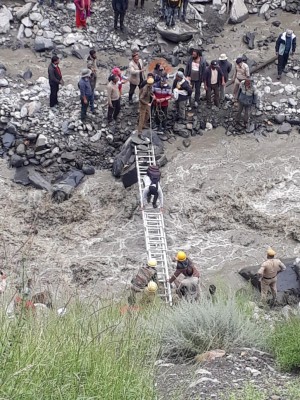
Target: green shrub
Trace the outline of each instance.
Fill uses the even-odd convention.
[[[300,317],[293,317],[287,321],[281,322],[275,325],[275,328],[270,338],[270,342],[272,350],[275,356],[277,362],[282,369],[286,371],[299,370],[300,368]]]
[[[244,388],[243,389],[239,391],[235,390],[234,393],[229,394],[224,396],[224,400],[267,400],[268,396],[263,392],[252,384],[246,384]]]
[[[151,332],[146,332],[143,328],[143,313],[127,314],[121,317],[118,309],[112,305],[98,309],[90,305],[84,306],[77,304],[63,317],[58,317],[54,311],[44,318],[26,317],[10,320],[4,315],[0,316],[0,398],[22,400],[42,399],[85,400],[89,399],[114,400],[151,400],[155,399],[154,380],[154,365],[157,355],[158,349],[155,335]]]
[[[263,334],[263,327],[251,320],[251,315],[236,297],[232,293],[225,296],[218,296],[214,302],[204,298],[200,302],[190,303],[183,301],[177,306],[172,309],[164,318],[164,323],[162,333],[162,352],[164,356],[179,358],[189,358],[211,349],[220,349],[227,350],[239,346],[255,346],[259,348],[265,348],[265,339],[266,335]]]

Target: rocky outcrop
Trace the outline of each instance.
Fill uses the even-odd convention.
[[[230,14],[229,22],[233,24],[241,23],[242,22],[246,20],[249,16],[248,10],[244,2],[244,0],[233,0],[233,1]]]
[[[163,38],[175,43],[183,42],[192,39],[193,35],[197,33],[199,31],[198,30],[183,22],[180,22],[175,25],[174,29],[172,28],[167,28],[166,30],[166,26],[165,23],[158,23],[156,28],[159,33]]]

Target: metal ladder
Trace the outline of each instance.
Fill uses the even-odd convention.
[[[144,228],[146,248],[148,256],[148,258],[155,258],[157,262],[157,269],[158,281],[162,284],[164,292],[160,297],[164,298],[165,302],[172,306],[172,298],[171,287],[169,281],[168,261],[167,252],[167,246],[163,214],[158,211],[149,211],[143,208],[142,213]],[[143,192],[144,188],[143,183],[143,178],[146,174],[149,165],[156,165],[154,149],[151,143],[147,143],[140,145],[135,145],[135,149],[136,165],[140,197],[141,208],[143,205]]]

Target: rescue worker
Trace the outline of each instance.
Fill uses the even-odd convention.
[[[129,297],[128,296],[128,301],[129,305],[135,304],[137,300],[137,295],[141,294],[140,298],[142,298],[142,295],[146,287],[148,286],[149,282],[153,281],[154,283],[158,284],[157,272],[156,269],[157,263],[156,259],[152,258],[153,259],[149,259],[147,265],[140,268],[139,269],[136,275],[132,278],[131,283],[131,293]],[[150,285],[152,288],[154,287]]]
[[[153,95],[155,110],[155,120],[156,126],[159,131],[166,129],[167,125],[167,116],[169,101],[172,96],[172,91],[171,87],[167,84],[167,75],[164,71],[160,78],[160,80],[153,85]]]
[[[287,31],[279,35],[279,36],[276,42],[275,48],[276,54],[278,57],[278,74],[277,79],[280,80],[281,78],[282,72],[287,72],[285,69],[287,63],[289,58],[289,55],[293,56],[295,52],[296,48],[296,37],[292,30],[290,29],[285,30]]]
[[[193,276],[197,278],[199,283],[199,279],[200,275],[199,272],[194,265],[191,259],[187,257],[185,252],[181,251],[180,250],[177,254],[173,259],[174,262],[177,262],[176,269],[176,270],[172,276],[169,280],[170,284],[174,282],[176,286],[177,287],[178,287],[180,283],[177,278],[182,274],[186,277],[187,275],[187,269],[189,266],[192,267],[193,271]]]
[[[259,280],[261,285],[261,300],[265,302],[270,288],[274,302],[277,296],[277,275],[286,269],[286,267],[279,259],[275,258],[276,253],[271,247],[267,251],[267,260],[263,263],[258,271]]]
[[[150,281],[144,290],[140,301],[140,305],[147,305],[152,304],[155,300],[158,287],[157,283],[153,281]]]
[[[147,84],[140,90],[139,97],[139,116],[138,127],[137,131],[138,131],[137,135],[142,139],[144,139],[142,136],[142,131],[146,122],[147,122],[150,116],[151,105],[152,97],[152,86],[154,82],[153,78],[149,77],[147,80]]]
[[[199,281],[198,277],[194,276],[193,275],[194,271],[192,266],[190,264],[186,269],[186,276],[181,282],[178,287],[176,291],[179,297],[184,299],[190,302],[197,301],[200,297],[200,290]]]

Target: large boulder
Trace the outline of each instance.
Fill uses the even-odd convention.
[[[7,7],[3,5],[4,6],[0,7],[0,33],[7,33],[10,29],[10,21],[14,20],[11,12]]]
[[[249,16],[248,10],[244,2],[244,0],[233,0],[229,21],[229,23],[235,24],[240,23],[246,20]]]
[[[292,303],[299,302],[300,296],[299,266],[297,266],[297,259],[293,258],[283,259],[282,262],[287,266],[286,270],[278,274],[277,281],[278,297],[278,301],[283,305]],[[258,279],[257,272],[260,266],[256,265],[242,268],[239,272],[240,275],[248,281],[250,281],[253,286],[260,290],[260,283]]]
[[[192,39],[193,35],[197,33],[198,33],[198,29],[194,28],[183,22],[177,22],[174,30],[171,28],[165,29],[166,27],[165,23],[161,22],[159,23],[158,23],[156,28],[159,33],[163,38],[175,43],[183,42]]]
[[[35,51],[40,52],[42,52],[48,50],[52,50],[54,46],[52,41],[51,39],[47,39],[43,37],[36,37],[34,44]]]
[[[33,6],[33,3],[29,2],[17,10],[16,14],[16,18],[19,20],[21,20],[28,15],[31,10]]]

